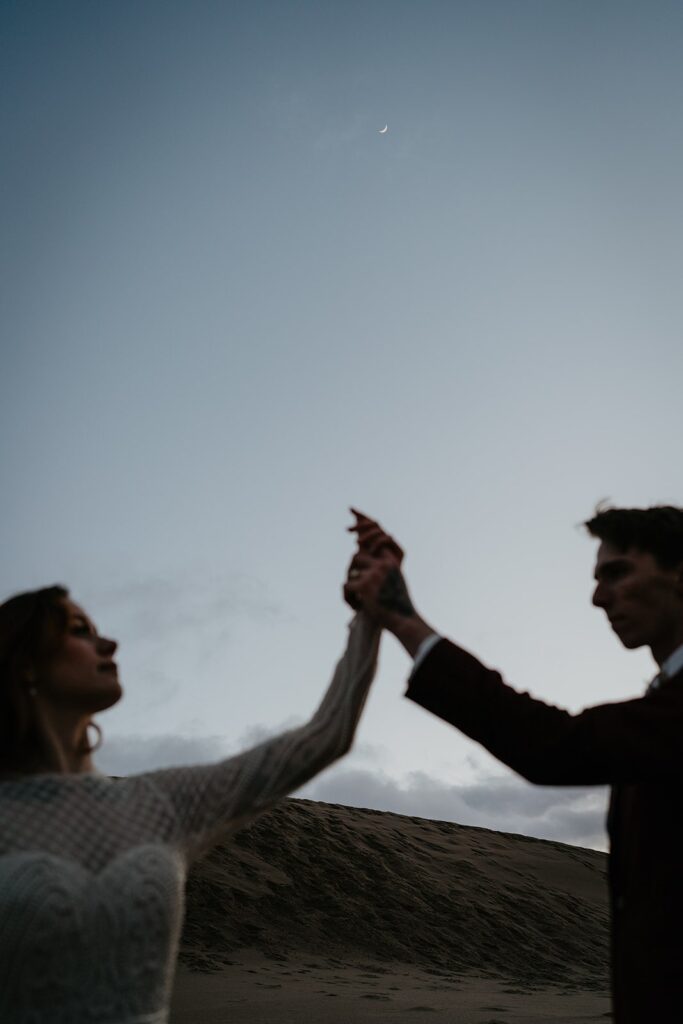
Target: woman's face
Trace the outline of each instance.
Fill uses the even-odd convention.
[[[67,613],[66,630],[51,658],[42,667],[34,684],[39,695],[59,707],[93,713],[107,709],[117,702],[122,695],[116,663],[112,659],[117,646],[115,641],[99,636],[95,627],[84,611],[70,599],[64,599],[63,603]]]

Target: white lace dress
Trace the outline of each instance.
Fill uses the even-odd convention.
[[[348,645],[319,709],[309,723],[217,764],[160,770],[115,781],[98,773],[29,775],[0,782],[0,1023],[14,1024],[165,1024],[184,909],[184,886],[189,862],[210,845],[236,831],[348,750],[376,667],[379,631],[361,614],[351,622]]]

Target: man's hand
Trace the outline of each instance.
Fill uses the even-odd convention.
[[[355,610],[363,608],[383,625],[388,626],[387,615],[394,613],[407,617],[415,614],[400,568],[405,554],[398,544],[377,522],[356,509],[349,509],[357,520],[347,531],[357,533],[358,550],[350,565],[344,592],[345,601]],[[381,592],[383,604],[379,603]]]
[[[400,568],[405,554],[399,544],[380,527],[378,523],[356,510],[351,508],[357,522],[348,530],[357,534],[359,547],[351,562],[344,587],[344,596],[348,604],[355,610],[362,609],[378,623],[393,633],[410,655],[414,657],[422,641],[436,632],[416,613]]]
[[[379,554],[371,555],[360,549],[352,558],[344,587],[344,597],[351,607],[357,610],[361,608],[381,625],[393,630],[399,625],[401,620],[417,618],[417,614],[411,600],[396,557],[393,552],[385,547],[380,549]]]

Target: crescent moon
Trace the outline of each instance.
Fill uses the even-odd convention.
[[[381,134],[386,134],[388,131],[388,125],[384,125],[386,126],[382,129],[378,130],[378,133]]]

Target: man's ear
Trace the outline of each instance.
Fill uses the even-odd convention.
[[[22,678],[25,683],[31,684],[35,683],[37,674],[34,665],[31,663],[26,663],[21,673]]]

